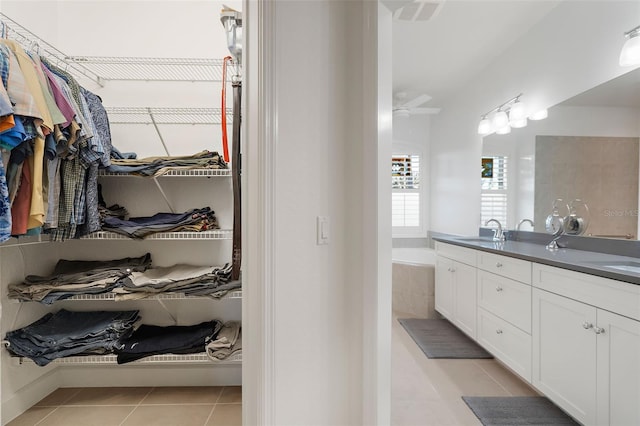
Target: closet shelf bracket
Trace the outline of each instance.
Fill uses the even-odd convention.
[[[162,186],[156,177],[153,177],[153,180],[158,189],[169,208],[172,213],[176,213],[176,211],[167,196]]]

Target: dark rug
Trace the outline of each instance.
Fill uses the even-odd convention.
[[[581,425],[555,405],[548,399],[544,397],[461,397],[474,413],[484,426],[493,426],[503,425],[514,426],[543,425],[547,426],[566,425]]]
[[[484,358],[493,358],[493,356],[448,321],[443,319],[415,319],[400,319],[398,320],[405,329],[428,358],[448,358],[461,359]]]

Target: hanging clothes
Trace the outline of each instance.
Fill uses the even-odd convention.
[[[11,215],[11,208],[9,198],[8,188],[5,176],[5,169],[2,161],[0,161],[0,242],[3,242],[7,240],[11,237],[12,222]]]

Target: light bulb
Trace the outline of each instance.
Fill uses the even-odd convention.
[[[628,35],[628,39],[623,46],[620,54],[619,61],[620,66],[631,66],[640,64],[640,31],[635,31]]]
[[[481,119],[481,120],[478,126],[478,134],[482,135],[484,136],[490,134],[492,131],[492,127],[491,122],[486,116]]]
[[[527,119],[526,117],[521,119],[515,120],[512,119],[509,124],[513,128],[519,128],[526,127],[527,125]]]
[[[529,119],[534,120],[540,120],[545,119],[548,117],[548,113],[547,109],[543,109],[536,112],[529,117]]]
[[[503,128],[509,124],[509,119],[505,111],[497,111],[494,115],[492,120],[492,124],[494,129],[499,129]]]
[[[497,134],[502,135],[507,134],[511,132],[511,126],[509,126],[508,124],[500,128],[496,131]]]
[[[509,112],[509,117],[510,121],[516,121],[521,120],[526,117],[526,111],[525,104],[521,102],[517,99],[512,105]]]

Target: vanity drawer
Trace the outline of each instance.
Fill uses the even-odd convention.
[[[477,258],[477,264],[478,268],[528,284],[531,284],[531,262],[510,257],[479,251]]]
[[[533,286],[563,296],[640,321],[640,285],[610,279],[536,263],[533,267]]]
[[[531,336],[518,328],[501,319],[481,308],[478,308],[478,342],[483,346],[497,358],[530,383],[531,382],[532,360],[532,354],[531,350],[532,340]]]
[[[435,247],[438,254],[447,258],[458,261],[467,265],[476,266],[476,252],[475,250],[446,243],[436,242]]]
[[[478,283],[478,306],[490,312],[514,325],[527,333],[531,333],[531,313],[532,293],[531,286],[517,281],[484,271],[479,270],[477,275]]]

